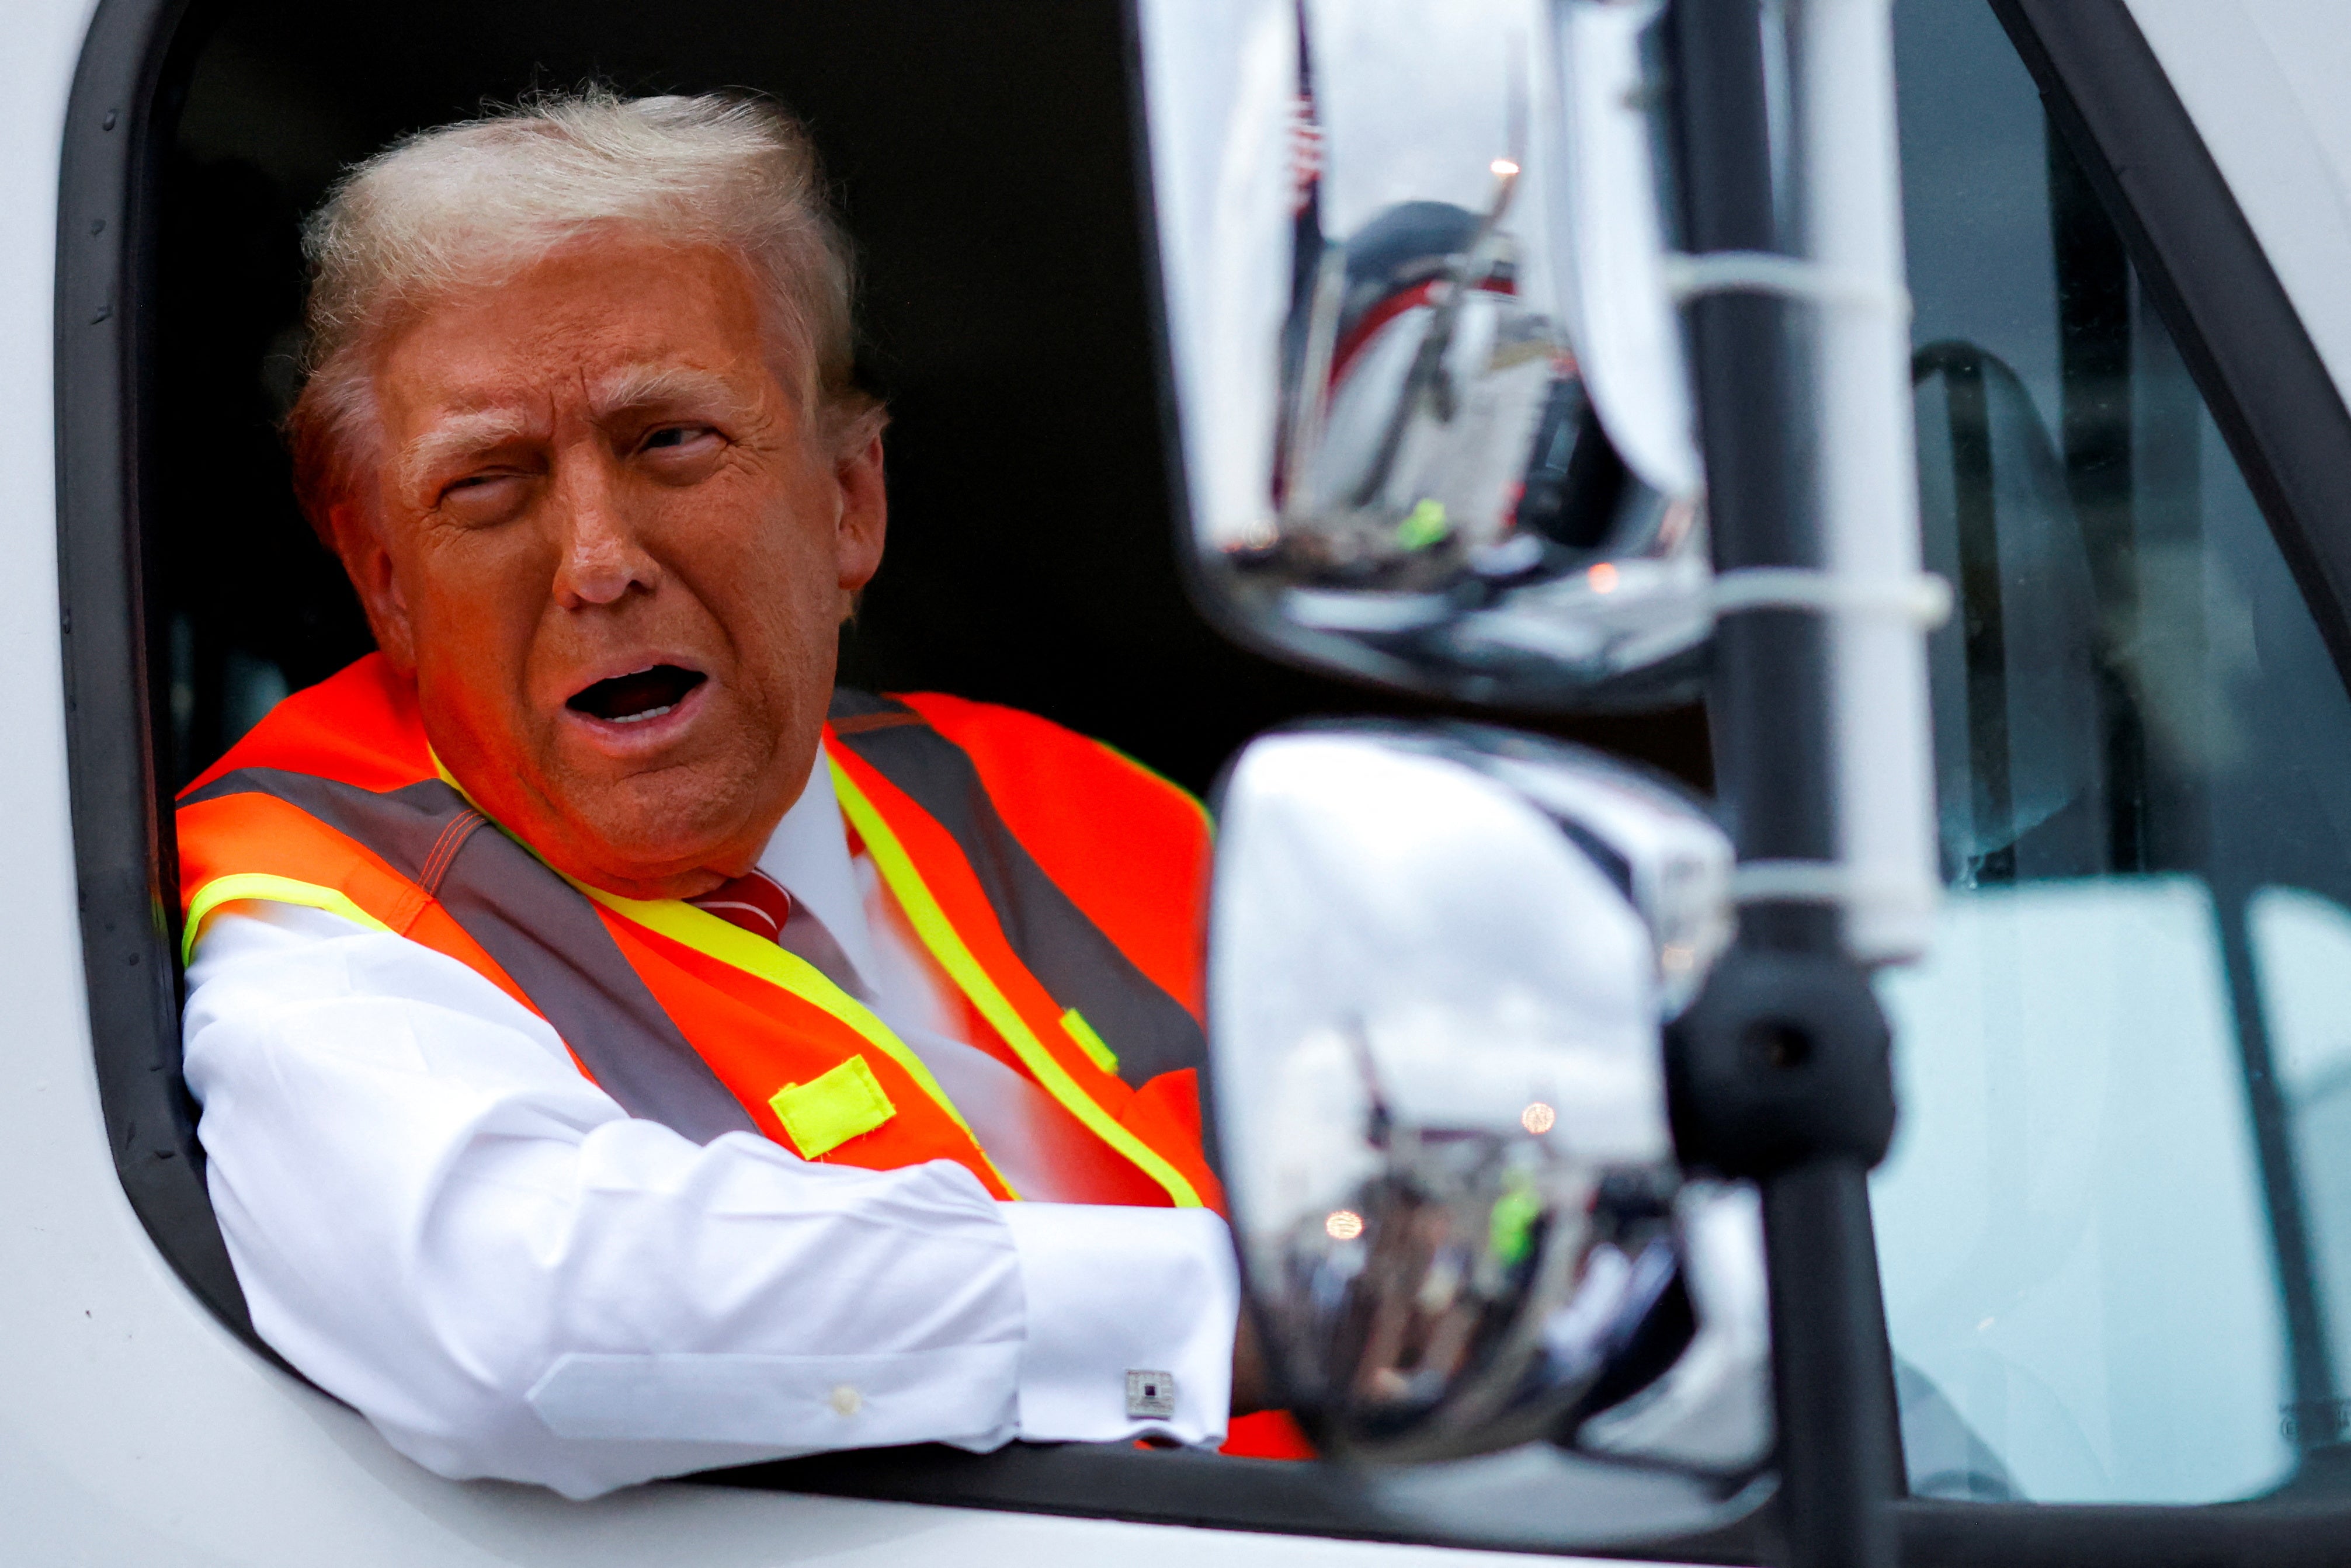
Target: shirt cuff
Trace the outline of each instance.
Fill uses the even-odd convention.
[[[1187,1446],[1216,1446],[1226,1435],[1231,1396],[1231,1363],[1238,1306],[1238,1273],[1226,1222],[1211,1210],[1019,1202],[998,1205],[1015,1239],[1026,1299],[1026,1338],[1017,1378],[1019,1435],[1028,1440],[1108,1442],[1156,1435]]]

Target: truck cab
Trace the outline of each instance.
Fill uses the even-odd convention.
[[[205,1195],[194,1111],[178,1077],[180,985],[170,800],[270,707],[369,648],[356,604],[295,509],[275,428],[292,395],[300,281],[295,225],[339,169],[396,134],[545,82],[602,77],[642,91],[749,82],[811,119],[869,265],[867,372],[890,401],[898,538],[843,647],[846,679],[877,689],[943,688],[1047,713],[1205,794],[1249,735],[1309,714],[1440,720],[1470,711],[1458,695],[1386,692],[1229,641],[1189,600],[1143,110],[1144,28],[1131,4],[718,5],[686,18],[617,5],[26,0],[0,56],[0,159],[19,214],[0,250],[0,390],[17,475],[0,516],[22,591],[0,627],[17,764],[0,787],[25,859],[3,921],[16,1092],[0,1102],[0,1352],[13,1553],[26,1563],[953,1562],[1086,1558],[1468,1562],[1498,1551],[1748,1563],[1785,1560],[1781,1467],[1643,1469],[1541,1442],[1439,1463],[1371,1468],[1084,1447],[849,1451],[656,1484],[590,1502],[421,1471],[255,1338]],[[2324,0],[1895,0],[1892,9],[1921,558],[1954,601],[1927,652],[1941,900],[1923,956],[1878,968],[1901,1120],[1868,1195],[1903,1486],[1891,1509],[1903,1562],[2277,1563],[2328,1560],[2351,1511],[2351,26]],[[1700,700],[1629,712],[1514,711],[1510,722],[1630,758],[1705,791],[1721,737]],[[1795,26],[1804,0],[1764,5],[1766,27]]]

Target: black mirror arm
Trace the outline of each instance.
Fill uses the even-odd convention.
[[[1738,940],[1667,1044],[1678,1151],[1687,1165],[1759,1180],[1763,1197],[1782,1491],[1791,1561],[1801,1568],[1891,1568],[1899,1552],[1891,1504],[1901,1490],[1898,1437],[1867,1199],[1866,1173],[1884,1154],[1894,1117],[1885,1021],[1860,967],[1844,952],[1835,905],[1791,900],[1745,904]],[[1817,614],[1771,608],[1725,616],[1719,626],[1708,695],[1719,782],[1740,861],[1834,862],[1837,858],[1824,632]],[[1760,567],[1821,568],[1823,549],[1798,492],[1798,452],[1784,300],[1759,293],[1700,296],[1688,310],[1717,572]],[[1763,37],[1758,0],[1677,0],[1669,34],[1685,236],[1692,253],[1784,251],[1772,175]]]

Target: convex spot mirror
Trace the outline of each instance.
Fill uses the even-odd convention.
[[[1770,1446],[1769,1358],[1761,1242],[1750,1192],[1684,1181],[1672,1158],[1661,1046],[1664,1021],[1686,1006],[1729,936],[1729,843],[1678,791],[1592,752],[1496,729],[1355,725],[1280,731],[1248,747],[1222,784],[1209,945],[1210,1093],[1216,1138],[1252,1308],[1283,1394],[1330,1454],[1385,1461],[1451,1458],[1547,1437],[1584,1448],[1733,1476],[1759,1463]]]
[[[1667,284],[1654,54],[1661,0],[1140,0],[1144,97],[1194,581],[1223,624],[1264,647],[1388,685],[1498,704],[1559,708],[1660,702],[1688,688],[1710,623],[1708,551],[1679,322]]]

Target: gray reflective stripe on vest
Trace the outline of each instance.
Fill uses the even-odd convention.
[[[760,1132],[748,1113],[690,1045],[620,949],[590,900],[475,810],[444,781],[434,779],[380,793],[301,773],[250,768],[234,772],[186,798],[186,803],[256,791],[285,801],[364,845],[433,896],[530,998],[600,1086],[633,1117],[659,1122],[700,1144],[732,1131]]]
[[[902,704],[846,688],[836,691],[831,713],[838,739],[948,830],[972,866],[1016,954],[1061,1007],[1076,1009],[1117,1055],[1119,1077],[1134,1088],[1166,1071],[1205,1065],[1206,1048],[1200,1026],[1186,1008],[1142,971],[1055,883],[1019,841],[992,804],[969,755]]]

